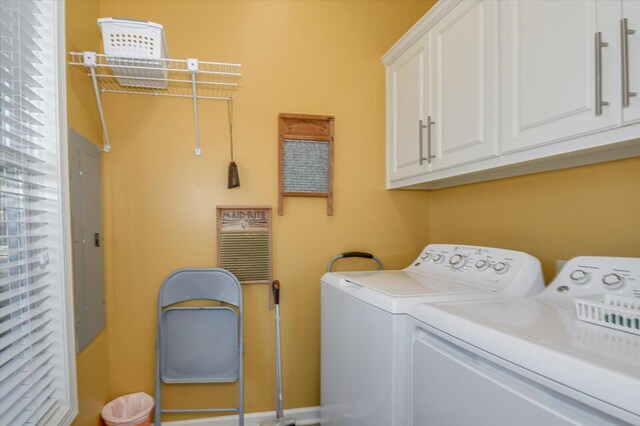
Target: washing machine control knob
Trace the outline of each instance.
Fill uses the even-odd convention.
[[[504,262],[497,262],[493,267],[494,271],[500,274],[502,274],[506,272],[508,270],[509,266]]]
[[[475,267],[479,270],[481,271],[486,270],[489,266],[489,262],[485,259],[480,259],[475,263]]]
[[[624,284],[624,278],[619,275],[614,273],[609,273],[611,274],[604,275],[602,279],[603,284],[610,289],[617,289],[623,286]]]
[[[577,269],[572,272],[569,276],[571,280],[572,281],[577,284],[583,284],[589,281],[590,277],[590,274],[581,269]]]
[[[467,258],[464,256],[459,254],[455,254],[449,259],[449,263],[454,269],[458,269],[462,267],[466,264]]]
[[[433,257],[433,261],[436,263],[440,263],[444,260],[444,256],[441,254],[435,254]]]

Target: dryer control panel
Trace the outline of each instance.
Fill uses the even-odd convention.
[[[496,248],[464,245],[442,244],[431,244],[426,247],[414,262],[404,270],[431,274],[450,278],[473,285],[474,283],[492,287],[506,296],[517,296],[534,295],[544,289],[544,284],[540,262],[535,257],[522,252]],[[532,284],[530,293],[524,294],[515,294],[523,287],[511,284],[516,281],[525,281]]]
[[[640,299],[640,258],[604,257],[581,256],[571,259],[564,267],[548,287],[539,297],[557,301],[566,300],[572,303],[573,297],[586,297],[601,294],[610,294]]]

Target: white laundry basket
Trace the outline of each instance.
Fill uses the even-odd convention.
[[[579,320],[635,334],[640,335],[640,301],[627,297],[609,294],[602,294],[586,298],[575,298],[576,313]]]
[[[166,40],[164,34],[163,26],[154,22],[130,19],[114,18],[99,18],[98,23],[102,32],[104,52],[107,57],[107,62],[120,85],[124,86],[160,89],[166,89],[167,84],[169,61],[162,60],[168,57]]]

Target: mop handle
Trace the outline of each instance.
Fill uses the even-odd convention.
[[[281,352],[280,320],[279,304],[280,286],[279,280],[274,280],[272,283],[272,287],[274,299],[275,307],[276,349],[276,419],[280,420],[284,418],[283,407],[282,375]]]
[[[278,280],[274,280],[272,284],[272,287],[274,299],[274,303],[277,305],[279,305],[280,288],[280,284]]]

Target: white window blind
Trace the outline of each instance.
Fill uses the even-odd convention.
[[[73,354],[68,314],[69,298],[68,273],[68,225],[65,206],[66,156],[61,129],[60,79],[65,77],[58,67],[58,42],[61,8],[57,2],[48,0],[0,0],[0,7],[0,121],[0,420],[0,425],[68,424],[75,414],[76,406]]]

